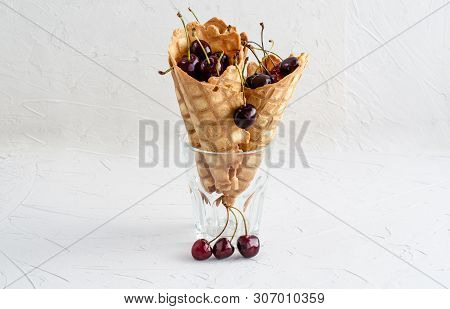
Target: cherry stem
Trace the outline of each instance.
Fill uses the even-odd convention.
[[[193,10],[189,7],[188,8],[188,9],[190,12],[194,17],[199,24],[200,22]]]
[[[160,75],[164,75],[173,70],[174,67],[170,67],[170,68],[164,71],[159,70],[158,72]]]
[[[224,51],[222,51],[218,59],[218,61],[216,65],[217,76],[220,76],[219,66],[221,66],[221,60],[224,54]]]
[[[245,79],[243,78],[244,76],[244,71],[246,67],[247,63],[249,59],[247,56],[244,61],[244,62],[241,74],[242,74],[242,78]],[[244,83],[245,85],[245,82]]]
[[[237,64],[237,61],[235,57],[234,61],[234,65],[239,74],[240,79],[241,83],[241,88],[243,97],[244,107],[246,104],[246,102],[244,88],[245,90],[243,74],[239,68]],[[244,67],[248,60],[248,57],[246,57],[246,59],[244,61]]]
[[[272,51],[272,50],[274,46],[274,42],[271,38],[269,41],[271,44],[271,46],[267,52],[274,55],[280,59],[282,61],[284,60],[277,54],[273,52]],[[271,58],[270,58],[273,65],[275,66],[275,64]]]
[[[275,67],[276,66],[272,58],[271,57],[267,57],[271,62],[273,67]]]
[[[266,52],[274,55],[280,59],[281,60],[283,60],[283,58],[279,56],[279,55],[274,52],[271,51],[271,50],[273,46],[273,44],[269,50],[266,50]],[[254,48],[258,50],[262,50],[262,46],[259,44],[253,41],[248,41],[248,43],[253,44],[259,47],[260,48],[255,48],[254,46]],[[269,40],[269,42],[274,42],[271,40]]]
[[[269,39],[268,42],[271,43],[271,46],[268,51],[272,51],[272,50],[274,46],[274,41],[271,39]]]
[[[231,212],[234,217],[235,221],[235,228],[231,238],[230,241],[231,242],[234,238],[236,234],[238,226],[238,220],[236,215],[232,209],[230,209]]]
[[[196,33],[196,29],[194,29],[196,28],[192,29],[192,34],[196,40],[197,40],[200,45],[201,48],[205,55],[205,57],[207,61],[208,64],[210,64],[210,61],[207,53],[200,40],[197,36]]]
[[[187,52],[189,62],[191,60],[190,53],[190,41],[187,30],[185,22],[181,13],[179,12],[178,11],[177,15],[180,19],[183,25],[187,42]]]
[[[219,63],[220,62],[224,54],[224,51],[222,51],[218,59]]]
[[[255,52],[253,47],[250,45],[246,45],[253,54],[257,60],[259,64],[259,66],[263,68],[266,72],[267,74],[271,74],[270,73],[263,63],[261,62]]]
[[[233,209],[239,212],[243,220],[245,232],[245,235],[248,235],[248,232],[246,220],[244,214],[238,209],[234,207],[230,207]]]
[[[261,47],[264,55],[264,59],[266,56],[266,52],[264,48],[263,31],[264,33],[264,23],[262,22],[260,23],[261,29]]]
[[[229,221],[229,215],[230,211],[228,207],[226,207],[227,213],[227,217],[226,222],[224,227],[220,233],[215,238],[208,242],[208,244],[210,244],[219,238],[225,231],[228,225]]]

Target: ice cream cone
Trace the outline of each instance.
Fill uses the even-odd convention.
[[[220,77],[211,77],[206,83],[196,80],[178,67],[177,62],[187,51],[188,44],[185,35],[184,29],[176,29],[173,34],[169,49],[169,62],[173,69],[172,74],[180,108],[192,145],[206,151],[231,153],[241,151],[240,146],[249,142],[249,133],[237,127],[232,120],[234,110],[244,104],[241,88],[241,84],[238,69],[231,65],[224,71]],[[229,27],[221,20],[214,18],[203,25],[195,22],[187,24],[188,33],[192,42],[193,38],[191,30],[195,28],[196,33],[199,38],[208,42],[213,51],[223,51],[231,59],[238,56],[238,66],[242,67],[245,51],[240,40],[246,38],[245,34],[237,34],[235,27]],[[232,171],[237,169],[239,161],[233,156],[218,160],[216,156],[209,156],[204,153],[196,158],[197,167],[206,191],[214,190],[218,192],[224,192],[232,189],[237,181]]]
[[[293,93],[307,63],[309,56],[305,53],[298,55],[299,66],[291,73],[275,83],[266,85],[255,89],[245,88],[245,95],[247,103],[254,105],[258,113],[257,118],[253,126],[248,129],[250,136],[250,142],[242,146],[243,151],[252,151],[266,146],[272,141],[275,136],[278,125],[282,118],[285,109]],[[261,162],[261,153],[247,155],[237,170],[236,177],[238,180],[237,188],[224,193],[224,203],[233,204],[236,197],[247,189],[254,177]],[[280,59],[270,55],[262,62],[269,71],[276,65],[280,63]],[[248,77],[257,71],[263,72],[256,63],[250,63],[247,68]]]
[[[308,54],[302,53],[297,57],[299,64],[295,71],[275,83],[266,85],[255,89],[245,88],[245,95],[247,102],[255,106],[258,112],[258,116],[254,125],[248,129],[250,136],[250,142],[243,147],[245,151],[253,150],[267,145],[272,141],[275,136],[278,125],[282,118],[283,114],[309,59]],[[264,62],[269,71],[275,65],[281,62],[279,59],[270,55]],[[256,66],[251,64],[249,66],[250,71]]]

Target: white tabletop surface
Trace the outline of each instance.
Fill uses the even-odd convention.
[[[185,178],[181,176],[171,182],[183,169],[154,168],[148,169],[139,168],[136,158],[123,157],[84,152],[74,149],[59,153],[27,153],[2,155],[0,162],[0,285],[12,288],[215,288],[293,288],[438,288],[450,285],[450,209],[448,204],[450,193],[450,155],[428,155],[346,154],[309,158],[310,168],[272,169],[269,182],[262,228],[262,246],[260,254],[255,258],[248,260],[235,256],[227,260],[196,262],[190,257],[190,246],[194,239],[190,202]]]

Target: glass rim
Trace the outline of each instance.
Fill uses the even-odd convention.
[[[269,145],[264,146],[256,149],[254,150],[247,151],[233,152],[218,152],[210,151],[198,148],[191,145],[189,141],[188,134],[186,133],[182,133],[181,132],[180,137],[182,144],[191,150],[199,153],[213,155],[248,155],[260,153],[264,152],[269,146]]]

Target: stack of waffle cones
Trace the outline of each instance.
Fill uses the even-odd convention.
[[[293,72],[278,82],[255,89],[244,89],[245,99],[242,92],[240,74],[237,68],[231,64],[219,77],[211,77],[206,83],[196,80],[178,67],[177,63],[189,48],[184,29],[175,29],[169,48],[169,63],[173,68],[172,72],[177,98],[189,137],[189,141],[193,147],[204,150],[204,152],[195,152],[197,169],[205,191],[221,193],[223,205],[232,206],[237,196],[246,190],[253,179],[262,159],[259,152],[243,156],[238,153],[264,147],[274,138],[277,127],[283,113],[308,60],[308,55],[302,54],[298,57],[299,67]],[[216,17],[203,24],[193,22],[186,25],[192,43],[192,31],[195,27],[198,38],[208,42],[213,51],[223,51],[230,60],[237,56],[237,67],[242,70],[247,50],[244,46],[247,39],[246,33],[239,34],[236,29]],[[237,127],[233,119],[234,111],[247,103],[255,106],[258,114],[255,124],[247,130]],[[277,58],[269,56],[263,62],[269,68],[281,61]],[[249,75],[260,69],[256,64],[250,63],[247,69]],[[213,155],[218,152],[227,154]]]

